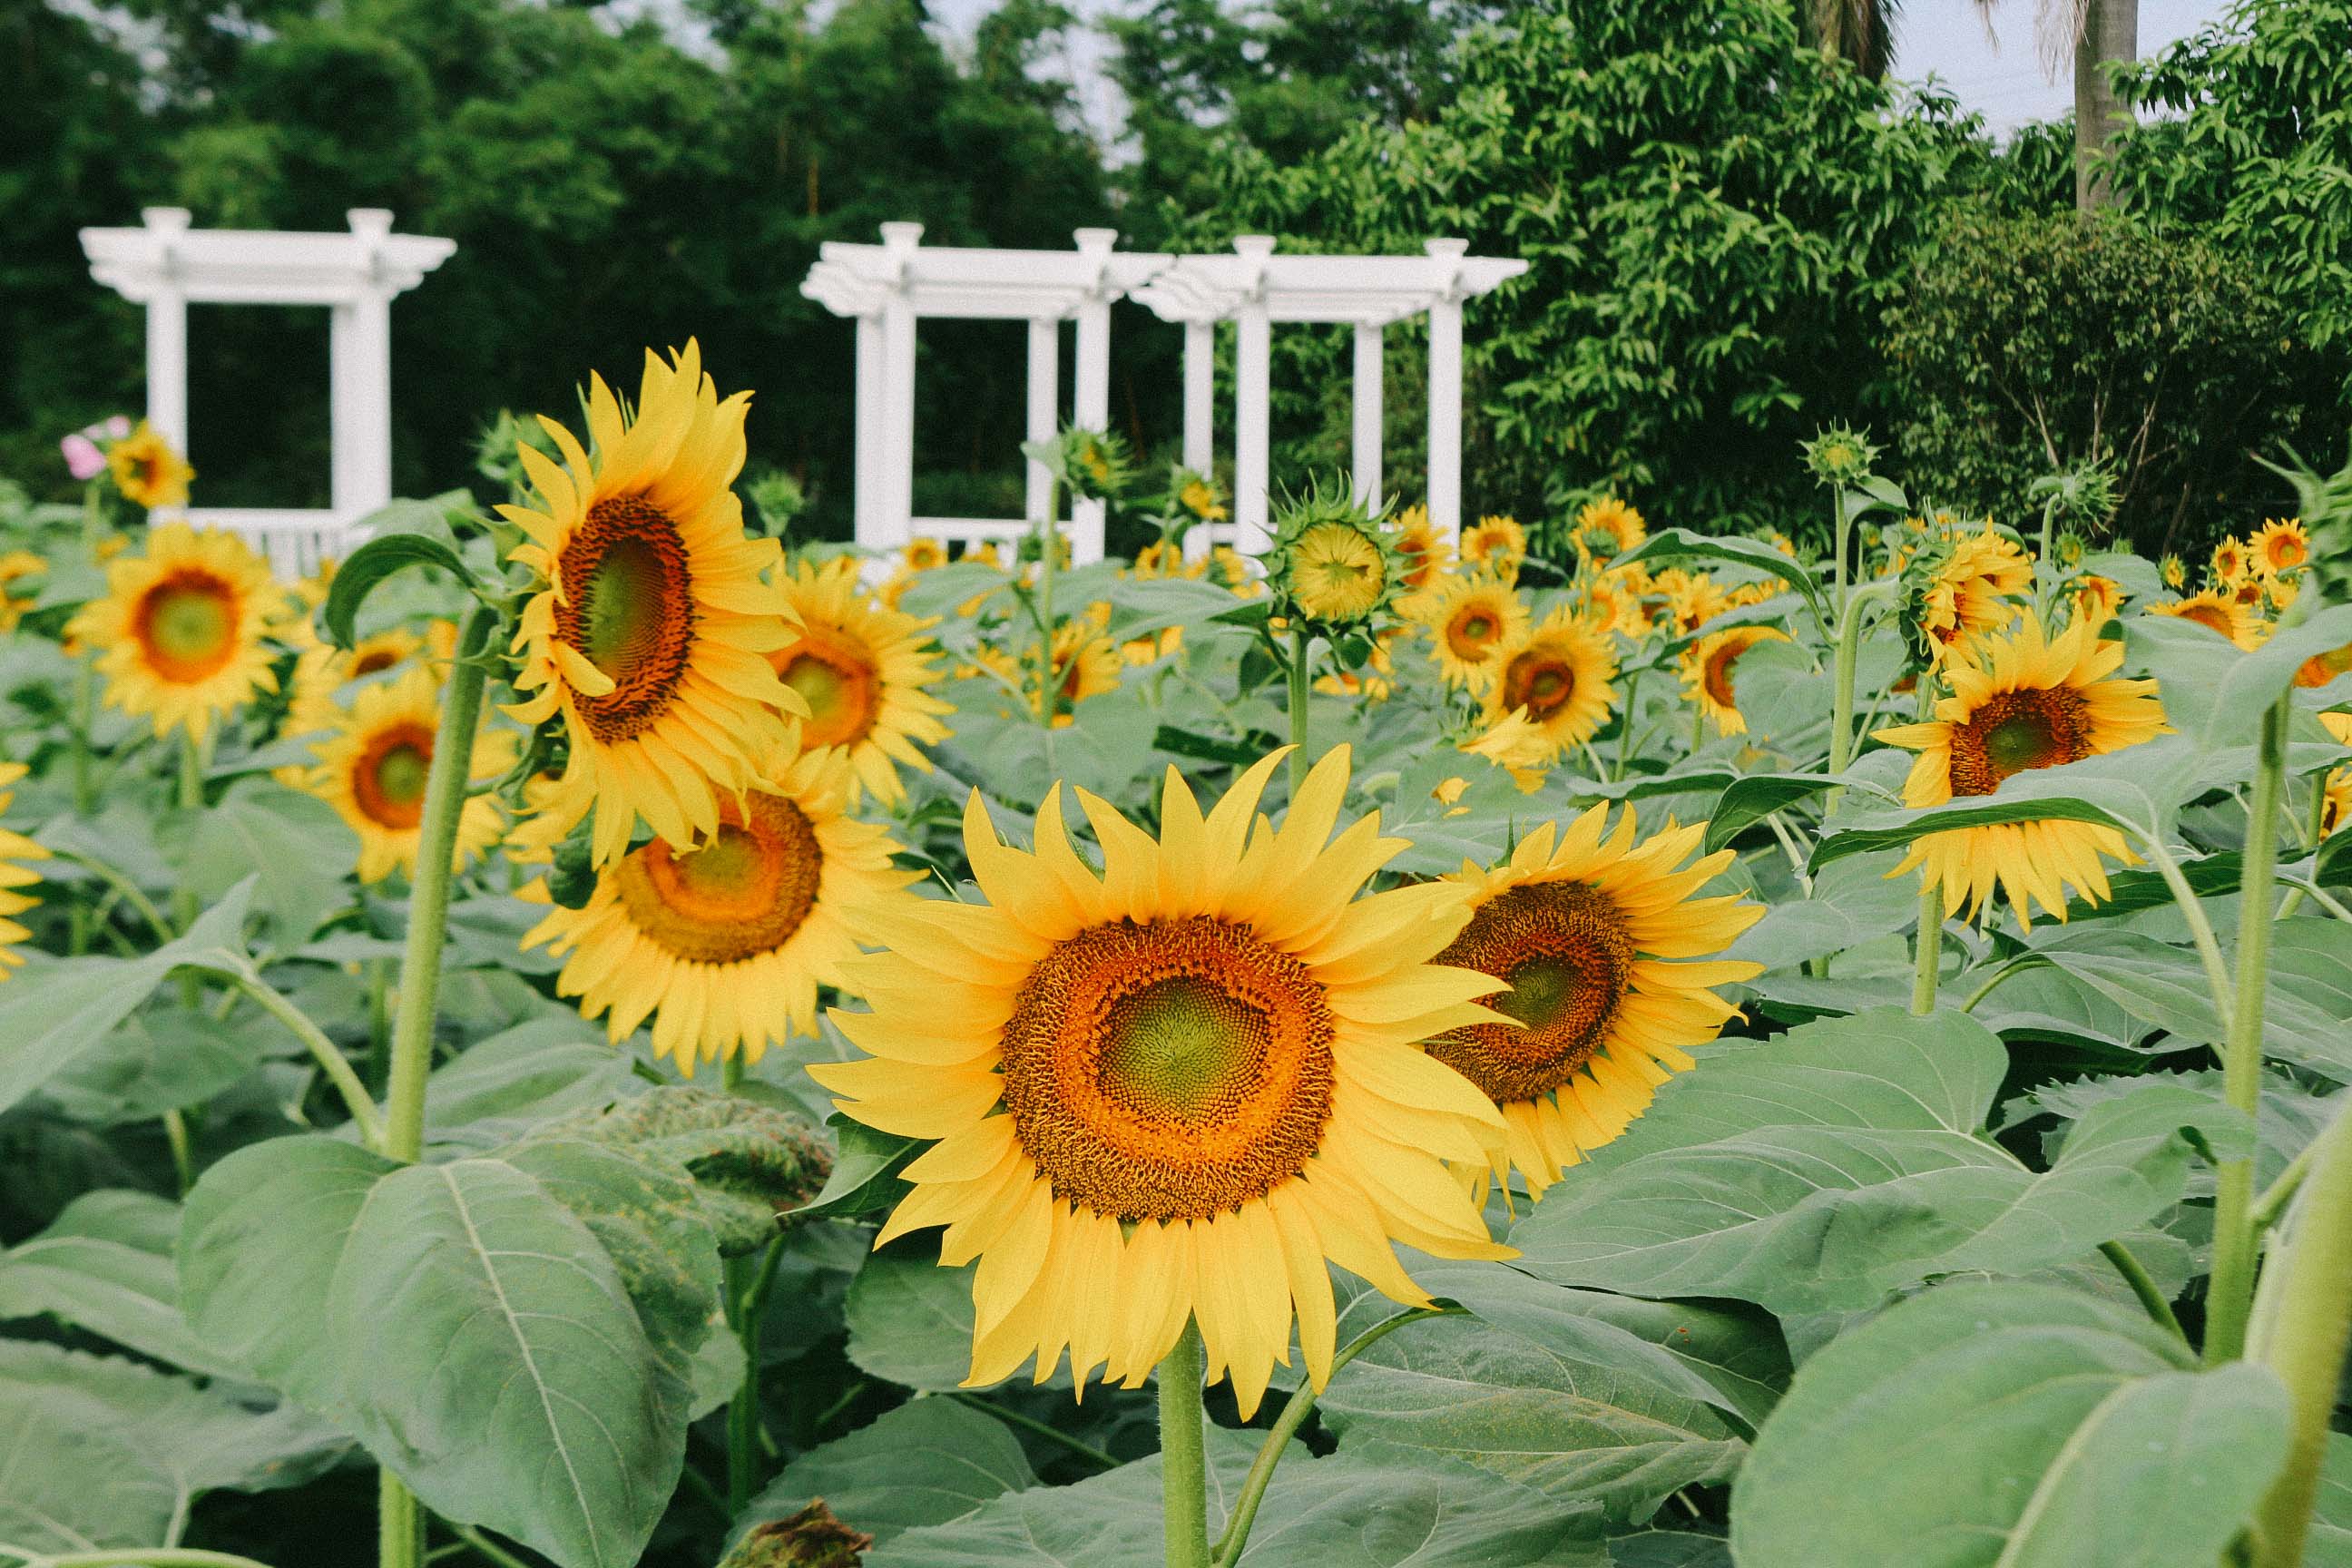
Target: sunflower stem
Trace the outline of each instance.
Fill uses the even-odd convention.
[[[1211,1568],[1206,1520],[1204,1417],[1202,1404],[1205,1361],[1204,1349],[1197,1324],[1191,1320],[1158,1368],[1159,1421],[1161,1451],[1165,1559],[1167,1568]]]
[[[375,1148],[394,1160],[414,1163],[424,1146],[425,1090],[431,1065],[441,963],[453,882],[457,833],[467,793],[469,765],[488,672],[481,660],[496,620],[496,611],[482,605],[465,623],[445,690],[421,813],[408,927],[398,988],[382,1135]],[[419,1502],[397,1474],[383,1467],[379,1480],[379,1568],[419,1568],[425,1529]]]
[[[2256,769],[2249,800],[2247,834],[2241,869],[2241,915],[2232,1007],[2228,1015],[2222,1059],[2224,1098],[2252,1121],[2258,1114],[2261,1091],[2263,1030],[2281,800],[2291,696],[2284,693],[2263,715]],[[2214,1257],[2209,1298],[2204,1357],[2209,1365],[2238,1358],[2243,1352],[2256,1265],[2256,1235],[2252,1220],[2254,1171],[2251,1153],[2218,1164],[2214,1212]]]
[[[1292,750],[1288,759],[1289,784],[1294,797],[1301,787],[1308,766],[1310,676],[1310,635],[1304,626],[1294,628],[1292,652],[1288,666],[1286,704]]]
[[[1228,1568],[1239,1558],[1275,1471],[1288,1445],[1312,1408],[1317,1394],[1311,1382],[1302,1382],[1268,1431],[1238,1494],[1225,1527],[1213,1549],[1213,1568]],[[1406,1324],[1432,1317],[1452,1315],[1458,1310],[1439,1308],[1410,1310],[1365,1330],[1335,1355],[1329,1371],[1332,1375],[1384,1336]]]
[[[183,730],[180,753],[176,804],[181,812],[194,817],[204,806],[204,771],[203,748],[193,730]],[[173,921],[178,931],[186,932],[199,911],[199,899],[194,885],[184,877],[173,893]],[[201,980],[193,971],[183,970],[178,984],[183,1006],[194,1009],[201,1001]]]
[[[1852,725],[1858,652],[1864,608],[1892,590],[1892,582],[1864,584],[1844,600],[1833,658],[1832,703],[1828,746],[1827,773],[1842,774],[1853,758]],[[1833,814],[1843,795],[1843,788],[1832,788],[1825,800],[1824,816]]]
[[[1937,994],[1943,931],[1942,888],[1927,878],[1923,870],[1915,946],[1915,970],[1910,1009],[1913,1016],[1925,1016],[1935,1012]]]
[[[1638,711],[1638,697],[1641,670],[1637,668],[1627,675],[1623,690],[1623,705],[1621,715],[1620,734],[1612,779],[1620,783],[1626,777],[1632,738]]]
[[[2053,573],[2052,555],[2053,541],[2053,521],[2058,503],[2057,496],[2054,491],[2045,502],[2041,518],[2038,552],[2035,561],[2035,608],[2037,621],[2046,627],[2048,623]]]
[[[2189,1341],[2171,1305],[2143,1264],[2122,1242],[2111,1240],[2101,1244],[2098,1250],[2119,1273],[2151,1320],[2187,1345]]]
[[[309,1050],[344,1102],[347,1110],[365,1144],[373,1149],[381,1145],[384,1130],[366,1087],[340,1048],[293,1002],[260,978],[227,970],[207,970],[238,992],[242,992],[289,1029]]]
[[[1055,721],[1058,692],[1054,659],[1055,618],[1053,595],[1057,539],[1057,518],[1060,502],[1058,477],[1049,479],[1046,508],[1037,525],[1039,569],[1035,598],[1040,636],[1038,658],[1040,685],[1038,701],[1039,723],[1050,731]]]
[[[2189,928],[2208,982],[2209,990],[2225,1040],[2234,1008],[2231,976],[2214,930],[2201,902],[2160,833],[2136,829],[2133,835],[2165,882]]]
[[[2352,1113],[2339,1112],[2313,1145],[2311,1165],[2294,1211],[2294,1230],[2264,1282],[2254,1355],[2284,1382],[2290,1398],[2290,1445],[2287,1463],[2257,1511],[2257,1568],[2295,1568],[2302,1563],[2334,1410],[2352,1332]]]

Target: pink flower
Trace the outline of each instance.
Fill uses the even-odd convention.
[[[117,415],[103,422],[103,433],[110,441],[120,441],[127,438],[132,434],[133,424],[128,416]]]
[[[70,475],[75,480],[87,481],[102,472],[108,465],[105,454],[88,436],[76,432],[62,438],[60,447]]]

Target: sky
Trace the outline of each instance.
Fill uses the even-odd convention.
[[[1990,31],[1974,0],[1909,0],[1897,24],[1894,76],[1906,81],[1920,81],[1933,74],[1999,133],[2030,121],[2057,118],[2072,107],[2071,76],[2063,72],[2054,83],[2043,70],[2033,32],[2037,0],[1998,0]],[[2227,0],[2139,0],[2139,45],[2147,56],[2220,16]],[[1089,35],[1074,40],[1067,69],[1079,83],[1087,118],[1100,131],[1114,129],[1119,115],[1114,93],[1099,76],[1100,40]],[[996,0],[931,0],[932,15],[950,31],[966,37]],[[1070,0],[1085,17],[1121,8],[1118,0]],[[1642,4],[1705,4],[1707,0],[1633,0]]]

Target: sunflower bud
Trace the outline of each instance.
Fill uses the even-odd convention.
[[[1823,427],[1812,440],[1800,444],[1808,468],[1821,484],[1842,487],[1852,486],[1869,477],[1881,448],[1868,441],[1864,434],[1841,423]]]
[[[1267,576],[1277,596],[1274,613],[1325,629],[1364,627],[1391,605],[1402,589],[1407,566],[1391,527],[1370,516],[1342,487],[1326,488],[1318,479],[1302,495],[1286,499],[1276,521],[1276,543],[1265,559]]]

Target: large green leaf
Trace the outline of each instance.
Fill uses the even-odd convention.
[[[2243,1363],[2200,1373],[2189,1350],[2134,1311],[2058,1289],[2011,1282],[1934,1289],[1836,1339],[1807,1363],[1762,1434],[1733,1494],[1733,1545],[1743,1568],[2165,1568],[2217,1561],[2284,1459],[2286,1394],[2268,1370]]]
[[[1891,878],[1887,875],[1900,858],[1894,851],[1848,858],[1824,867],[1811,881],[1809,896],[1769,901],[1763,918],[1737,940],[1724,956],[1761,963],[1769,969],[1779,969],[1845,950],[1915,924],[1917,903],[1916,884],[1911,877]]]
[[[359,847],[355,836],[331,805],[314,795],[290,789],[266,777],[249,777],[237,782],[218,800],[180,825],[165,840],[182,875],[202,898],[216,899],[244,878],[257,877],[257,912],[269,916],[279,946],[299,944],[349,900],[346,878],[355,864]]]
[[[2095,1108],[2076,1125],[2049,1171],[2031,1172],[1979,1131],[2006,1058],[1994,1036],[1958,1014],[1918,1019],[1888,1011],[1813,1026],[1712,1062],[1666,1088],[1634,1131],[1635,1157],[1608,1163],[1580,1187],[1574,1203],[1543,1203],[1514,1229],[1523,1269],[1547,1279],[1646,1296],[1735,1296],[1783,1312],[1864,1308],[1891,1289],[1954,1270],[2024,1273],[2075,1259],[2179,1202],[2194,1154],[2186,1129],[2226,1151],[2251,1146],[2252,1127],[2210,1097],[2158,1081]],[[1920,1073],[1923,1049],[1969,1093],[1889,1100]],[[1848,1046],[1839,1069],[1819,1065],[1819,1032],[1834,1029]]]
[[[843,1522],[884,1542],[910,1529],[943,1524],[964,1516],[993,1498],[1037,1484],[1022,1447],[1003,1423],[948,1397],[920,1398],[887,1413],[865,1427],[801,1454],[754,1500],[738,1521],[739,1529],[792,1514],[814,1499],[822,1498]]]
[[[182,964],[244,968],[243,930],[252,885],[250,878],[226,891],[181,938],[138,958],[88,957],[27,965],[0,989],[0,1110],[12,1106],[97,1047],[171,973]]]
[[[0,1382],[0,1542],[43,1553],[154,1545],[162,1541],[181,1501],[170,1477],[149,1463],[139,1449],[116,1432],[84,1427],[41,1387]]]
[[[971,1268],[943,1268],[933,1257],[876,1254],[867,1258],[849,1289],[844,1310],[849,1331],[848,1354],[852,1363],[868,1373],[920,1392],[942,1392],[961,1386],[971,1368],[971,1345],[975,1324]]]
[[[2323,1458],[2319,1488],[2310,1533],[2306,1541],[2305,1568],[2352,1568],[2352,1438],[2341,1433],[2330,1433]]]
[[[150,1357],[192,1371],[243,1377],[247,1370],[213,1352],[191,1331],[181,1312],[173,1248],[180,1226],[179,1205],[152,1194],[106,1189],[78,1196],[46,1230],[0,1255],[0,1320],[47,1314]]]
[[[478,1150],[496,1148],[555,1117],[604,1109],[645,1087],[631,1068],[629,1055],[604,1042],[603,1031],[572,1013],[523,1024],[477,1042],[432,1074],[426,1087],[426,1124],[432,1143]]]
[[[205,1010],[170,1006],[133,1015],[42,1086],[42,1096],[73,1120],[99,1126],[152,1121],[168,1110],[197,1105],[226,1090],[257,1066],[268,1047],[300,1048],[276,1025],[257,1025],[250,1016],[233,1022],[216,1018]]]
[[[1676,526],[1657,530],[1632,550],[1616,558],[1612,564],[1645,563],[1654,564],[1696,560],[1721,562],[1743,566],[1782,579],[1798,591],[1825,625],[1829,614],[1821,585],[1809,567],[1762,541],[1738,536],[1706,536]]]

